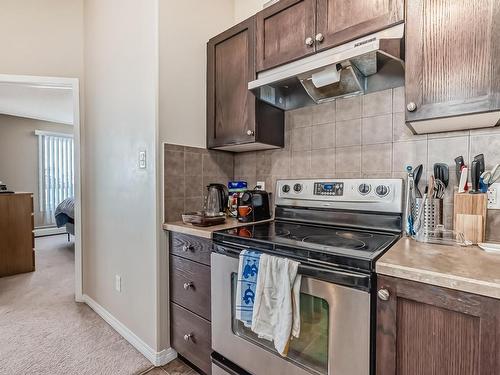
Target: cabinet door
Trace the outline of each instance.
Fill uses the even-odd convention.
[[[315,33],[316,0],[280,0],[279,2],[263,10],[256,15],[257,39],[256,49],[257,67],[257,71],[265,70],[294,60],[315,53],[315,47],[314,37]]]
[[[406,121],[412,121],[489,111],[500,108],[500,44],[498,40],[500,33],[500,2],[496,0],[412,0],[407,2],[406,29],[406,98],[407,104]]]
[[[372,33],[379,31],[390,26],[404,21],[404,0],[318,0],[317,23],[317,30],[316,39],[318,44],[316,48],[319,50],[329,48],[363,36]]]
[[[241,23],[210,40],[207,47],[207,55],[208,59],[207,68],[207,144],[208,148],[226,145],[251,142],[255,141],[255,97],[248,89],[248,82],[255,79],[255,60],[254,56],[255,34],[255,20],[252,18]]]
[[[485,297],[390,277],[378,277],[377,321],[376,366],[378,375],[488,375],[500,373],[500,358],[496,358],[500,349],[500,301]],[[382,290],[388,292],[384,297],[385,301],[379,297]]]

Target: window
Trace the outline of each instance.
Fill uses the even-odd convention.
[[[65,199],[74,196],[74,143],[72,134],[64,134],[39,131],[34,132],[38,136],[39,154],[39,208],[43,218],[44,225],[51,225],[55,224],[55,220],[54,215],[57,205]]]

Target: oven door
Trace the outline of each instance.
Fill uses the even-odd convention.
[[[301,289],[301,327],[300,338],[291,341],[288,357],[281,357],[275,350],[272,342],[259,338],[235,318],[235,299],[239,258],[215,253],[211,254],[212,310],[212,346],[215,351],[252,374],[299,375],[311,374],[348,375],[370,375],[370,296],[368,292],[342,286],[303,275]]]

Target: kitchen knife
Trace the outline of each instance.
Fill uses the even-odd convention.
[[[485,168],[485,161],[484,154],[479,154],[474,157],[474,161],[478,161],[479,163],[479,177],[483,172],[484,174]],[[479,179],[478,180],[479,182]]]
[[[479,193],[479,179],[481,174],[480,171],[480,161],[475,159],[472,163],[471,168],[471,180],[472,188],[471,193]]]
[[[464,193],[467,189],[468,172],[468,168],[464,166],[462,169],[458,189],[458,193]]]
[[[461,183],[460,182],[462,168],[463,168],[465,164],[463,156],[458,156],[458,157],[454,159],[455,161],[456,168],[455,169],[457,180],[457,184]]]

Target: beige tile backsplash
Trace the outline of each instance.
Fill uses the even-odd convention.
[[[227,184],[228,180],[232,179],[234,168],[234,157],[231,153],[219,151],[209,151],[205,149],[164,144],[164,194],[165,198],[164,215],[165,221],[176,221],[181,220],[181,213],[200,210],[203,206],[206,187],[209,183],[215,182]]]
[[[500,161],[500,129],[485,129],[427,135],[413,135],[405,125],[405,110],[404,87],[338,100],[333,102],[286,112],[285,120],[285,149],[234,154],[165,144],[165,216],[167,220],[178,219],[183,211],[198,209],[202,206],[205,187],[210,182],[226,183],[232,178],[246,180],[251,188],[259,181],[264,181],[268,191],[273,191],[277,179],[288,178],[391,178],[405,178],[405,166],[423,164],[424,168],[420,189],[424,189],[435,162],[444,162],[450,166],[450,186],[445,197],[445,224],[451,225],[453,205],[453,189],[456,184],[454,169],[454,158],[462,154],[469,164],[474,155],[484,152],[487,169]],[[500,241],[500,211],[490,211],[487,235],[491,239]]]
[[[481,152],[485,154],[487,168],[500,161],[500,129],[487,129],[426,135],[413,135],[405,124],[405,110],[404,87],[392,89],[366,95],[338,100],[330,103],[286,112],[286,131],[291,137],[291,147],[283,150],[253,152],[235,155],[235,178],[247,180],[251,186],[258,181],[265,181],[267,190],[272,191],[278,178],[327,178],[331,177],[346,178],[405,178],[405,166],[423,164],[424,168],[420,189],[424,189],[435,162],[444,162],[450,166],[450,186],[445,197],[445,212],[444,219],[447,226],[451,227],[453,207],[453,189],[456,184],[454,169],[454,157],[461,155],[470,162],[473,156]],[[500,211],[489,211],[488,237],[500,241]],[[242,163],[251,162],[256,159],[256,168],[237,168]],[[255,159],[249,155],[256,155]]]

